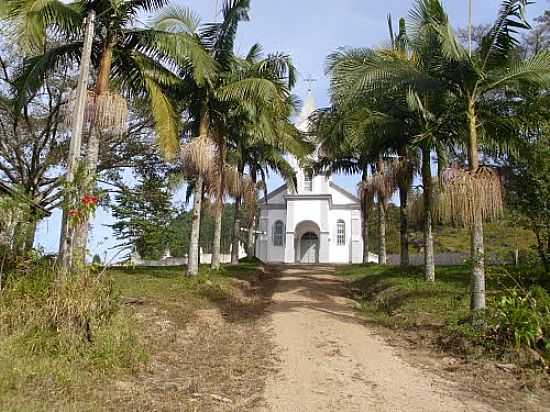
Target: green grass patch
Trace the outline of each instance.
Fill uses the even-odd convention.
[[[436,268],[436,283],[425,282],[422,267],[405,268],[373,265],[352,265],[339,269],[339,275],[349,278],[350,286],[366,317],[377,324],[387,327],[431,334],[442,344],[452,346],[448,349],[468,354],[480,353],[480,350],[501,355],[519,350],[521,346],[530,347],[548,358],[550,347],[549,343],[550,327],[550,299],[548,295],[549,286],[547,276],[537,269],[521,267],[513,268],[491,267],[486,270],[488,308],[484,327],[473,326],[470,320],[469,297],[470,271],[467,266],[441,267]]]
[[[31,273],[10,275],[0,295],[0,411],[98,410],[107,399],[106,391],[112,378],[121,379],[139,370],[146,364],[148,357],[146,347],[140,338],[140,332],[145,325],[135,317],[135,303],[166,312],[166,317],[181,325],[192,320],[194,311],[228,300],[231,293],[231,277],[252,281],[258,269],[257,264],[251,262],[233,266],[226,266],[216,273],[203,266],[198,277],[184,277],[184,268],[115,268],[98,278],[98,271],[86,269],[72,276],[56,280],[54,272],[47,267],[37,267]]]

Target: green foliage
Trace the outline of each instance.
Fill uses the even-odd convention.
[[[9,275],[5,288],[0,293],[0,398],[0,404],[9,409],[11,402],[17,404],[19,397],[32,390],[32,399],[47,403],[32,410],[47,409],[46,404],[52,401],[52,393],[86,393],[88,384],[101,377],[132,370],[144,361],[146,354],[135,336],[133,319],[119,307],[117,295],[113,290],[111,277],[102,277],[90,270],[83,270],[68,276],[62,276],[54,272],[46,261],[35,265],[32,272],[24,276]]]
[[[411,330],[434,337],[445,347],[453,351],[471,354],[490,353],[500,356],[511,355],[521,348],[529,347],[540,352],[545,356],[549,356],[550,311],[549,280],[535,267],[489,267],[487,275],[490,305],[483,327],[475,326],[470,316],[468,297],[469,285],[468,266],[436,267],[436,283],[424,282],[421,267],[402,268],[373,265],[353,265],[339,268],[339,274],[350,279],[350,287],[361,304],[361,311],[371,320],[387,327]]]
[[[185,256],[188,252],[191,229],[192,215],[192,211],[183,211],[171,222],[171,229],[174,234],[170,245],[170,249],[175,256]],[[202,212],[201,219],[200,246],[206,254],[212,250],[215,223],[212,208],[208,207],[204,207]],[[225,204],[223,209],[222,222],[221,249],[221,253],[229,253],[231,245],[232,233],[232,228],[234,220],[235,207],[234,204]],[[242,218],[241,223],[246,221]]]
[[[510,261],[514,250],[518,249],[521,263],[525,263],[530,252],[536,244],[536,238],[532,231],[522,222],[517,220],[508,208],[503,219],[498,222],[486,224],[484,228],[485,240],[485,247],[487,255]],[[469,231],[462,226],[438,225],[434,227],[434,253],[470,253],[470,238]],[[399,242],[399,208],[393,204],[388,204],[386,216],[386,245],[388,254],[398,254],[400,249]],[[422,254],[423,237],[422,226],[414,223],[409,225],[410,254]],[[376,210],[372,208],[369,215],[373,217],[369,229],[369,237],[372,252],[374,251],[378,241],[379,235],[376,225]]]
[[[520,155],[511,160],[512,174],[508,187],[509,199],[519,213],[518,220],[530,228],[535,234],[537,242],[537,252],[548,273],[550,273],[550,146],[549,123],[547,118],[538,130],[543,133],[530,142],[526,142],[522,147]]]
[[[491,322],[497,340],[506,345],[512,343],[517,350],[524,345],[536,349],[544,350],[550,355],[550,297],[547,291],[538,285],[526,291],[522,289],[510,290],[495,298],[495,302]]]
[[[171,247],[176,235],[176,228],[172,223],[175,212],[171,204],[171,196],[164,178],[153,172],[147,172],[142,175],[139,183],[133,189],[125,189],[115,197],[115,202],[112,206],[112,213],[117,222],[111,226],[116,236],[120,241],[118,247],[127,250],[136,250],[144,259],[158,259]]]

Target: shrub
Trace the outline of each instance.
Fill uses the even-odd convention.
[[[506,292],[495,299],[493,312],[491,318],[491,328],[496,338],[501,344],[508,345],[513,344],[517,350],[522,346],[526,346],[546,352],[550,352],[550,296],[541,286],[533,286],[529,290],[513,289]]]
[[[66,276],[57,276],[52,269],[39,265],[30,273],[25,276],[9,277],[0,295],[0,358],[12,356],[30,364],[33,358],[50,359],[52,363],[52,373],[55,374],[56,362],[74,364],[75,368],[100,369],[104,371],[114,368],[133,368],[143,359],[144,353],[133,332],[134,325],[131,317],[120,310],[117,297],[113,292],[110,278],[100,276],[88,268]]]

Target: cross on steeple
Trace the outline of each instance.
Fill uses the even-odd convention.
[[[312,84],[318,80],[314,78],[310,74],[308,77],[304,79],[307,84],[308,82],[308,92],[311,92],[312,90]]]

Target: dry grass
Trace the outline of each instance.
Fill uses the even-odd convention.
[[[20,356],[12,356],[2,348],[0,352],[0,362],[4,368],[0,372],[0,411],[45,411],[106,410],[129,411],[142,410],[177,411],[249,410],[260,403],[264,376],[270,369],[271,347],[260,320],[266,301],[255,286],[258,279],[257,268],[252,263],[228,268],[218,274],[209,274],[203,267],[203,274],[195,279],[182,278],[183,268],[120,270],[112,271],[113,289],[121,298],[122,307],[102,333],[95,335],[96,350],[90,352],[96,355],[85,356],[82,352],[66,357],[59,353],[39,353],[30,360]],[[140,356],[140,362],[113,355],[122,353],[117,345],[117,336],[135,335],[134,341],[124,341],[125,354]],[[113,359],[119,359],[121,364],[108,364]]]
[[[117,410],[123,411],[140,410],[178,411],[251,410],[260,403],[263,390],[263,376],[270,370],[271,346],[260,321],[266,301],[254,285],[257,281],[256,268],[250,264],[239,267],[228,267],[222,278],[205,277],[194,295],[194,311],[182,308],[186,303],[174,296],[169,296],[161,302],[148,298],[140,304],[132,305],[142,327],[142,338],[151,354],[151,361],[146,369],[131,378],[114,382],[108,393],[109,404]],[[168,283],[173,280],[169,275],[165,279]],[[242,279],[227,278],[227,276],[237,276]],[[187,318],[181,316],[182,311],[188,314]]]

